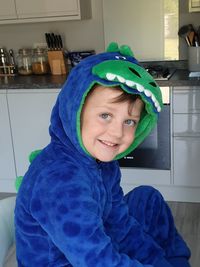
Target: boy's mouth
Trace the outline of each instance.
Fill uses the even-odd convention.
[[[119,144],[114,143],[104,140],[99,140],[101,143],[109,147],[115,147]]]

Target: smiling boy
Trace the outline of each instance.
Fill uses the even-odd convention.
[[[87,98],[82,111],[82,127],[81,131],[82,135],[83,143],[85,147],[93,157],[101,161],[106,162],[113,160],[117,155],[125,151],[133,142],[136,128],[140,118],[140,115],[144,105],[141,99],[138,95],[134,95],[127,94],[126,98],[120,100],[120,96],[122,95],[122,91],[118,89],[100,86],[97,86]]]
[[[114,43],[109,46],[107,52],[89,57],[77,65],[71,72],[57,99],[56,103],[52,111],[50,129],[51,141],[34,160],[24,177],[23,181],[18,193],[15,212],[16,244],[18,267],[51,267],[153,267],[189,267],[190,251],[176,229],[171,212],[160,193],[150,186],[141,186],[132,190],[125,197],[120,186],[121,173],[117,160],[127,154],[140,144],[151,131],[155,125],[162,107],[162,99],[160,89],[150,75],[142,68],[134,57],[129,47],[123,46],[119,47]]]

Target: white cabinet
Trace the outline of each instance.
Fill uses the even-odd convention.
[[[56,0],[58,1],[50,0],[37,0],[33,1],[29,0],[0,0],[0,4],[4,7],[0,9],[0,23],[3,24],[13,23],[36,22],[48,21],[67,20],[74,20],[87,18],[91,18],[91,0],[83,0],[85,1],[77,0]]]
[[[0,17],[1,21],[3,19],[13,19],[17,18],[17,16],[15,6],[15,0],[0,0]]]
[[[8,103],[10,112],[10,116],[13,139],[13,143],[14,151],[16,162],[16,171],[18,176],[21,175],[23,176],[27,169],[29,165],[28,157],[31,152],[38,149],[42,149],[50,141],[50,137],[48,131],[49,126],[50,122],[50,117],[51,111],[56,99],[57,95],[59,91],[58,89],[37,89],[33,90],[9,90],[7,95],[8,97]]]
[[[18,17],[21,18],[30,18],[41,17],[62,16],[67,16],[65,15],[74,16],[78,16],[80,11],[79,5],[79,1],[69,0],[56,0],[58,1],[50,0],[36,0],[32,1],[22,0],[15,0],[16,2]]]
[[[189,0],[189,12],[200,12],[200,0]]]
[[[195,187],[200,187],[200,122],[200,88],[175,88],[173,92],[173,131],[174,167],[174,184],[177,185]]]
[[[11,134],[9,120],[9,114],[7,106],[6,92],[2,92],[4,91],[2,89],[0,92],[0,191],[2,192],[6,192],[13,191],[14,189],[14,181],[16,177],[15,167],[14,160]]]

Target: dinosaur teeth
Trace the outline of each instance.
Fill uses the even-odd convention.
[[[150,91],[146,89],[145,88],[144,92],[147,97],[151,97],[152,95],[151,91]]]
[[[121,83],[125,84],[129,87],[137,89],[140,92],[144,92],[144,93],[148,98],[152,98],[151,99],[154,104],[154,105],[158,112],[162,111],[159,103],[156,98],[150,90],[144,88],[141,84],[133,82],[134,81],[128,80],[127,80],[121,76],[113,74],[114,73],[107,73],[106,76],[107,80],[112,81],[116,80],[120,82]]]
[[[136,84],[136,87],[139,92],[143,92],[145,90],[143,86],[139,84]]]
[[[125,80],[126,85],[130,87],[133,87],[135,84],[133,81],[129,80]]]
[[[159,106],[157,109],[158,113],[159,112],[161,111],[161,107]]]
[[[125,79],[121,76],[117,75],[117,79],[120,81],[118,82],[125,83]]]
[[[111,73],[108,73],[107,72],[106,77],[108,80],[113,81],[116,77],[116,75]]]

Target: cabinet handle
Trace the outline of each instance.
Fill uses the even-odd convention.
[[[175,137],[188,138],[186,137],[200,138],[200,132],[194,132],[196,133],[190,132],[186,132],[184,133],[175,133],[174,132],[173,137],[177,138]]]

